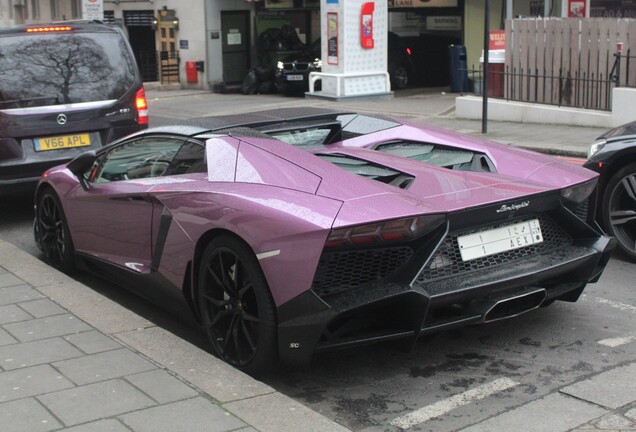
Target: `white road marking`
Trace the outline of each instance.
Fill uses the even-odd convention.
[[[398,427],[404,430],[445,414],[456,408],[487,397],[521,384],[508,378],[501,378],[479,386],[422,408],[418,410],[397,418],[391,421],[391,425]]]
[[[274,250],[272,251],[264,252],[256,255],[258,260],[260,261],[260,260],[275,256],[279,255],[281,251],[279,250]]]
[[[613,348],[630,343],[631,342],[636,341],[636,335],[628,335],[621,337],[609,338],[598,341],[599,344]]]
[[[595,301],[602,304],[605,304],[617,309],[628,312],[636,313],[636,307],[631,305],[597,297]]]

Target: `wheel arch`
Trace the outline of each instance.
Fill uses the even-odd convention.
[[[636,162],[636,145],[625,149],[614,154],[610,161],[606,170],[599,180],[598,189],[600,191],[598,204],[596,210],[597,219],[602,216],[602,196],[605,194],[607,186],[615,174],[623,168]]]
[[[56,195],[58,195],[53,186],[47,182],[41,182],[37,187],[34,193],[34,202],[36,205],[41,195],[48,190],[52,190]]]
[[[200,236],[195,245],[193,256],[188,274],[189,284],[186,280],[186,288],[188,292],[187,300],[190,304],[194,312],[197,322],[201,323],[201,316],[197,300],[198,292],[198,276],[200,267],[201,259],[206,248],[213,240],[221,236],[229,236],[243,243],[252,254],[258,265],[259,270],[263,276],[263,279],[267,282],[262,269],[259,264],[253,249],[246,240],[236,233],[232,231],[222,228],[214,228],[207,231]],[[267,290],[272,291],[267,283]]]

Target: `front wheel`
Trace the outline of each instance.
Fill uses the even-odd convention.
[[[633,163],[617,171],[610,179],[604,191],[602,202],[602,217],[604,225],[608,232],[617,239],[619,248],[632,260],[636,262],[636,163]]]
[[[34,229],[37,245],[42,250],[46,262],[53,267],[65,273],[70,273],[75,269],[74,260],[73,245],[65,216],[60,202],[56,194],[51,190],[47,190],[40,195],[38,201],[36,217],[34,225]]]
[[[198,302],[205,331],[215,354],[228,363],[248,373],[255,374],[263,374],[273,369],[277,364],[278,358],[276,321],[274,303],[257,260],[252,251],[238,239],[228,236],[221,236],[214,239],[206,248],[202,256],[198,278]]]

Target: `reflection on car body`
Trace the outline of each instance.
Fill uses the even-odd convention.
[[[306,364],[316,352],[398,339],[413,344],[423,334],[509,318],[559,300],[576,302],[588,282],[599,279],[615,242],[597,231],[577,210],[594,188],[597,176],[589,170],[568,165],[553,158],[446,131],[408,124],[394,119],[318,109],[295,109],[196,119],[138,133],[98,151],[85,153],[66,165],[48,170],[37,188],[35,237],[48,262],[66,272],[78,266],[131,288],[182,315],[196,320],[203,328],[216,355],[249,373],[263,373],[279,363]]]

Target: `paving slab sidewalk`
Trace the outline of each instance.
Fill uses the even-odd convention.
[[[238,371],[204,351],[139,316],[10,244],[0,240],[0,425],[1,432],[98,431],[171,432],[250,431],[273,432],[288,431],[343,432],[348,430],[266,385]]]

